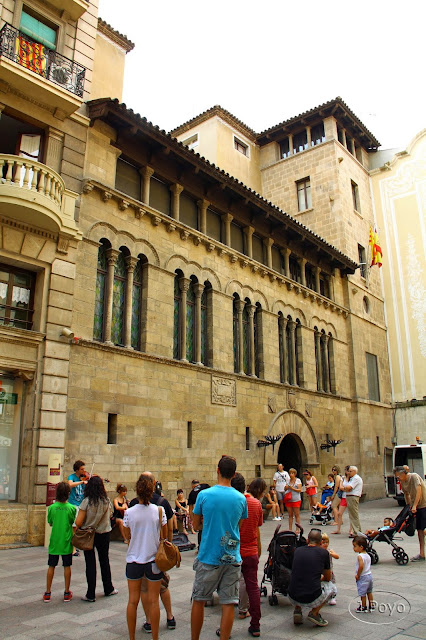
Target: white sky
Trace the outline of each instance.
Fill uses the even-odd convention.
[[[426,2],[422,0],[389,1],[377,0],[322,0],[180,0],[99,0],[99,16],[136,44],[135,49],[127,55],[123,99],[128,107],[168,131],[217,103],[258,132],[334,98],[340,96],[381,143],[383,148],[406,147],[413,137],[426,126],[425,107],[425,38]]]

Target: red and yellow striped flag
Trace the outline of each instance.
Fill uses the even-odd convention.
[[[379,269],[382,265],[382,260],[383,256],[381,247],[380,246],[377,231],[378,229],[370,227],[369,244],[371,248],[371,266],[378,265]]]

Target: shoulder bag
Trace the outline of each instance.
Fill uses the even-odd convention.
[[[162,525],[162,508],[158,507],[159,511],[160,533],[160,540],[158,549],[155,558],[155,563],[159,569],[163,572],[167,571],[175,566],[179,567],[181,562],[181,555],[178,547],[169,541],[161,537]]]
[[[96,523],[93,527],[88,527],[84,529],[80,528],[76,528],[73,535],[71,540],[71,544],[76,548],[84,551],[93,550],[94,542],[94,537],[97,527],[104,516],[106,512],[109,508],[109,504],[107,504],[107,508],[101,515],[98,519]]]

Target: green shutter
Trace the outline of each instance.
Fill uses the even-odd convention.
[[[57,35],[55,30],[23,11],[22,10],[20,26],[19,28],[21,32],[38,42],[53,50],[56,50],[56,39]]]

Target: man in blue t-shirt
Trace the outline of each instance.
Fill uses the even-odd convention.
[[[193,523],[195,529],[204,529],[198,555],[194,563],[195,577],[192,596],[191,629],[192,640],[199,640],[204,618],[204,607],[206,602],[212,599],[214,590],[217,590],[222,610],[220,633],[220,640],[229,640],[234,618],[234,606],[238,601],[241,566],[239,522],[248,517],[247,503],[245,497],[230,485],[236,471],[236,459],[228,456],[222,456],[217,468],[218,484],[199,493],[193,511]]]
[[[68,483],[71,489],[70,495],[68,501],[71,504],[77,507],[77,512],[78,514],[78,509],[84,497],[84,490],[87,483],[85,468],[85,464],[82,460],[77,460],[73,466],[74,473],[68,476]]]

